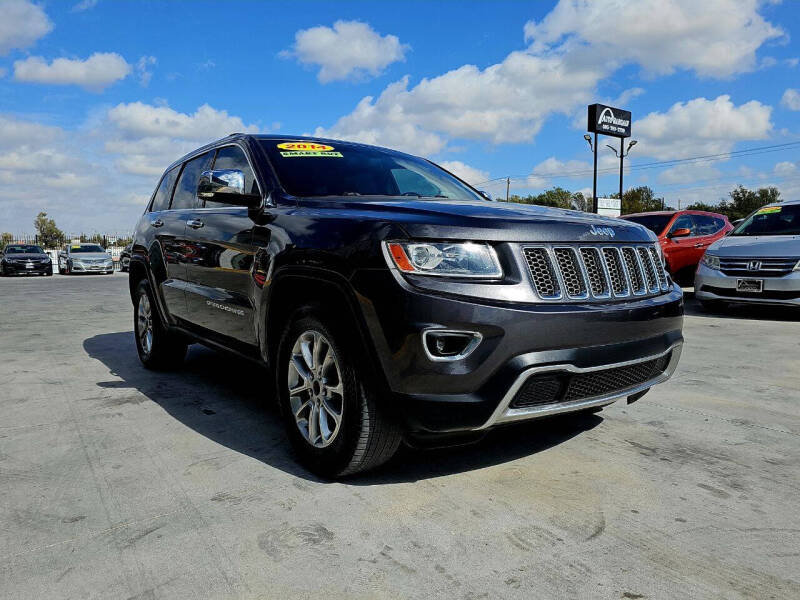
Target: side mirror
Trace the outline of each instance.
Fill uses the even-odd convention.
[[[669,233],[667,237],[672,238],[681,237],[685,237],[691,235],[691,230],[688,228],[680,228],[674,230]]]
[[[202,199],[222,203],[250,208],[259,206],[261,202],[261,195],[245,193],[245,179],[242,171],[233,169],[205,170],[199,178],[197,189],[197,196]]]
[[[482,190],[478,190],[478,191],[482,196],[488,200],[493,200],[493,199],[490,193],[486,191]]]

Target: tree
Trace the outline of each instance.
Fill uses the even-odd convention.
[[[525,197],[514,195],[510,197],[509,201],[525,204],[530,204],[568,209],[572,208],[572,201],[575,196],[569,191],[559,187],[554,188],[536,195],[529,195]]]
[[[740,219],[745,217],[757,209],[767,204],[780,201],[780,193],[778,189],[774,187],[760,188],[756,191],[750,190],[740,185],[728,194],[732,200],[721,202],[719,206],[720,211],[727,215],[732,220]]]
[[[666,208],[664,199],[656,197],[654,191],[648,186],[640,186],[626,190],[623,194],[621,205],[621,214],[630,214],[644,212],[665,210]],[[612,197],[620,197],[618,193]]]
[[[37,233],[37,243],[47,249],[51,249],[56,248],[64,242],[65,236],[63,232],[57,227],[54,219],[48,218],[46,212],[40,212],[34,222]]]
[[[0,250],[4,249],[6,245],[10,244],[13,240],[13,234],[5,232],[0,235]]]

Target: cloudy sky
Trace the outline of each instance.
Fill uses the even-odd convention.
[[[505,194],[505,176],[511,177],[512,193],[537,192],[557,185],[584,192],[591,189],[591,155],[584,139],[587,104],[598,101],[632,110],[634,147],[625,186],[647,184],[673,202],[718,201],[735,185],[778,185],[785,198],[800,196],[800,3],[748,0],[678,0],[519,2],[226,2],[224,7],[214,3],[0,0],[0,231],[31,232],[34,215],[44,209],[68,232],[130,231],[164,168],[186,151],[235,131],[322,135],[384,145],[431,158],[493,194]],[[616,160],[602,140],[600,195],[617,190]]]

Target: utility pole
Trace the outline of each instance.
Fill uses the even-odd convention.
[[[509,202],[510,182],[510,177],[507,177],[507,185],[506,202]]]

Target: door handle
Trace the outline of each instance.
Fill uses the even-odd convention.
[[[190,227],[194,229],[198,229],[204,226],[204,222],[200,220],[193,219],[186,221],[186,224]]]
[[[698,243],[693,246],[696,248],[700,248],[705,247],[708,245],[704,243]]]
[[[164,223],[161,219],[156,219],[150,222],[151,226],[157,228],[161,227],[165,224]]]

